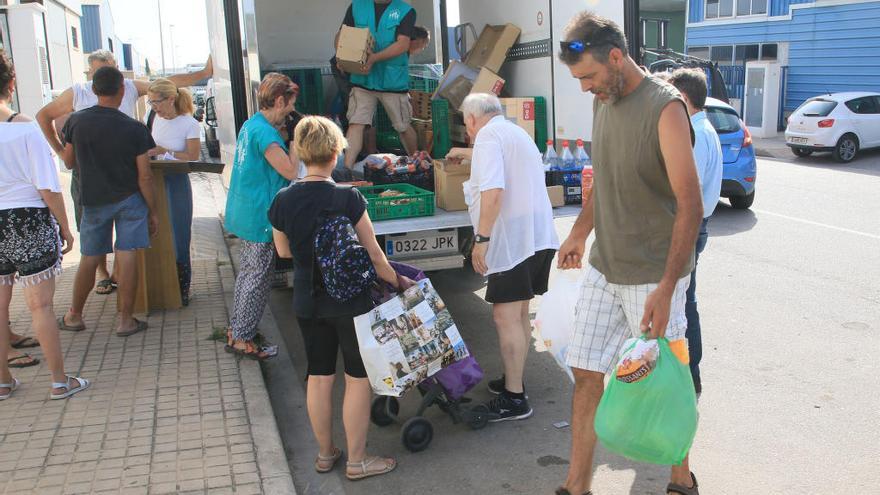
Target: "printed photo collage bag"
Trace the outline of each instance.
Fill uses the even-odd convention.
[[[398,274],[414,279],[417,283],[398,295],[387,290],[372,293],[377,306],[368,313],[355,317],[354,321],[361,354],[373,391],[378,395],[400,397],[430,377],[437,379],[451,400],[456,400],[482,380],[482,371],[471,355],[456,326],[448,309],[431,283],[420,271],[407,265],[391,262]]]

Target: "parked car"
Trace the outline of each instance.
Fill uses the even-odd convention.
[[[824,95],[808,99],[789,118],[785,133],[786,143],[797,157],[804,157],[818,151],[830,151],[835,160],[844,163],[852,161],[860,150],[880,146],[880,94],[865,92],[847,92]]]
[[[729,199],[731,206],[737,209],[748,209],[752,205],[755,195],[756,168],[756,157],[752,141],[752,136],[734,108],[719,100],[712,98],[707,98],[705,105],[705,110],[707,117],[719,136],[722,148],[723,164],[723,170],[721,196]]]

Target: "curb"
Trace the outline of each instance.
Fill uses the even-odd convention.
[[[256,461],[262,485],[262,493],[284,495],[297,493],[293,481],[268,393],[267,385],[264,381],[260,365],[257,361],[243,359],[239,361],[239,366],[249,423],[256,451]],[[219,249],[220,259],[218,260],[221,282],[228,313],[232,315],[235,276],[229,248],[224,235],[222,240],[223,249]],[[225,233],[221,222],[221,231]]]

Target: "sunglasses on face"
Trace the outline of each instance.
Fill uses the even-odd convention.
[[[162,98],[157,100],[149,100],[147,101],[149,105],[154,106],[156,106],[162,103],[168,99],[167,96],[166,98]]]

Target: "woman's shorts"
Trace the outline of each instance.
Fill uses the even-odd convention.
[[[61,274],[61,256],[60,252],[61,242],[57,225],[48,208],[35,208],[29,207],[0,210],[0,285],[12,285],[15,281],[24,286],[32,286]]]

